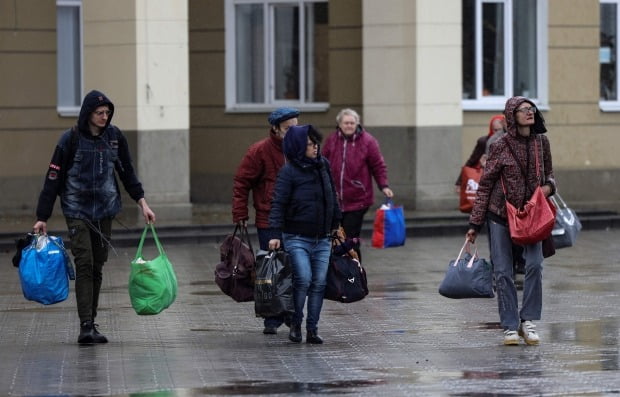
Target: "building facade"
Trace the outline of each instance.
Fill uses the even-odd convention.
[[[42,0],[37,2],[0,0],[0,133],[3,139],[0,153],[6,164],[0,170],[3,197],[0,212],[33,212],[52,149],[61,133],[75,123],[82,96],[91,89],[102,89],[117,105],[113,122],[129,137],[139,177],[158,216],[180,219],[190,216],[192,204],[231,202],[233,174],[248,145],[268,134],[267,114],[279,105],[295,106],[301,110],[300,123],[314,123],[326,135],[334,130],[336,113],[346,106],[360,112],[364,127],[378,138],[387,163],[390,181],[398,203],[419,211],[448,210],[459,208],[453,182],[478,137],[488,132],[488,119],[502,111],[506,98],[517,94],[533,98],[547,121],[556,177],[561,194],[575,209],[620,209],[620,159],[615,150],[619,143],[620,103],[618,96],[617,32],[619,0],[292,0],[106,0]]]

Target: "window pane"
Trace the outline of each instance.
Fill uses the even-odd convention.
[[[537,29],[536,0],[519,0],[513,2],[513,9],[514,21],[513,26],[514,38],[513,42],[514,62],[514,80],[513,85],[514,95],[519,95],[535,99],[538,95],[537,90],[537,55],[536,47]]]
[[[58,106],[65,107],[79,107],[81,99],[81,56],[80,33],[80,11],[79,7],[71,6],[59,6],[57,10],[57,80],[58,84],[57,95]]]
[[[600,87],[601,91],[600,96],[602,100],[607,100],[614,101],[618,100],[617,89],[616,62],[617,52],[617,48],[615,44],[617,41],[617,4],[607,3],[601,3],[600,7],[600,80],[601,78]]]
[[[265,71],[264,67],[266,50],[264,43],[263,9],[262,5],[244,5],[236,5],[235,33],[236,37],[236,97],[238,103],[263,103],[265,100]]]
[[[306,71],[305,100],[309,102],[328,102],[328,10],[327,3],[311,3],[306,5]]]
[[[475,0],[463,0],[462,5],[462,24],[463,28],[462,39],[463,62],[462,66],[463,72],[463,90],[462,99],[476,99],[476,72],[475,67],[476,63],[475,42]]]
[[[274,96],[276,100],[297,100],[300,98],[299,93],[299,54],[299,7],[292,5],[278,5],[274,7],[275,26],[274,61],[274,75],[275,89]]]
[[[482,32],[483,70],[483,96],[491,95],[498,96],[505,95],[504,76],[504,64],[505,60],[504,41],[505,30],[504,27],[504,4],[496,3],[484,3],[482,7],[482,18],[483,28]]]

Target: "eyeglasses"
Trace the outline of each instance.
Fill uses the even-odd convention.
[[[104,111],[95,111],[93,112],[95,115],[100,117],[101,116],[105,114],[106,116],[110,116],[112,112],[110,110],[106,110]]]
[[[526,114],[530,112],[532,112],[534,115],[537,111],[537,108],[532,106],[533,107],[526,107],[517,109],[516,112],[520,112]]]
[[[310,142],[308,142],[307,145],[307,147],[317,147],[318,145],[318,143]]]

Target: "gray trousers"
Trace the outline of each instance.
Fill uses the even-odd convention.
[[[493,264],[496,283],[498,307],[501,325],[504,330],[517,330],[521,320],[540,320],[542,309],[542,265],[543,259],[541,242],[524,246],[523,253],[523,258],[525,262],[525,272],[522,307],[519,313],[517,291],[513,279],[513,256],[512,243],[508,227],[489,220],[489,235],[491,260]]]

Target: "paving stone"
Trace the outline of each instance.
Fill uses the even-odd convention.
[[[555,256],[545,261],[543,319],[537,324],[542,343],[538,346],[503,346],[496,299],[449,300],[436,292],[449,260],[457,255],[464,236],[413,237],[402,247],[379,250],[364,246],[364,257],[371,293],[364,300],[350,304],[325,301],[319,327],[325,345],[292,344],[287,338],[288,328],[282,326],[276,335],[262,335],[262,319],[255,317],[253,303],[237,303],[221,293],[213,280],[213,270],[219,259],[218,243],[172,244],[161,241],[175,266],[179,283],[177,302],[158,316],[139,316],[132,310],[127,290],[129,263],[135,254],[135,248],[119,246],[106,265],[97,324],[110,341],[107,345],[77,346],[78,321],[73,288],[67,301],[47,307],[24,299],[16,269],[10,264],[11,253],[0,253],[0,343],[0,395],[63,395],[156,396],[337,394],[374,396],[609,395],[620,393],[620,255],[620,229],[582,231],[575,247],[558,250]],[[481,235],[478,243],[481,256],[489,258],[486,237]]]

